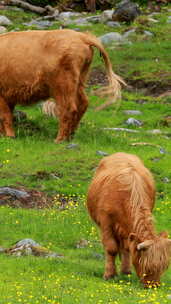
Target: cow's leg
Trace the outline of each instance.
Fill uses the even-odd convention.
[[[11,137],[15,137],[15,133],[13,127],[13,117],[12,112],[10,108],[2,97],[0,97],[0,118],[1,126],[0,131],[6,135],[7,136]]]
[[[117,275],[116,267],[115,263],[115,259],[118,252],[118,248],[117,243],[113,235],[112,226],[108,225],[107,223],[103,224],[101,222],[101,227],[102,241],[105,251],[105,266],[104,279],[108,280],[109,279]],[[107,222],[106,220],[105,222]]]
[[[88,99],[84,91],[84,88],[81,84],[78,89],[77,96],[77,114],[74,121],[73,121],[71,133],[74,134],[75,130],[76,130],[82,117],[86,111],[88,106]]]
[[[121,253],[121,272],[124,274],[131,274],[131,261],[130,254],[129,250],[123,249]]]
[[[88,106],[88,98],[86,94],[85,93],[85,85],[84,85],[87,79],[89,68],[90,68],[91,58],[93,55],[92,49],[89,55],[91,55],[90,56],[89,60],[86,60],[85,64],[84,64],[80,74],[78,87],[77,90],[77,116],[75,122],[75,124],[73,124],[72,134],[74,134],[74,132],[78,126],[80,121],[82,117],[86,111]]]
[[[66,73],[63,71],[61,78],[58,79],[56,88],[54,96],[58,106],[59,120],[59,129],[57,137],[55,140],[57,143],[65,140],[69,140],[71,137],[74,126],[77,119],[77,103],[76,105],[77,97],[77,93],[78,79],[75,79],[72,74],[67,71]]]

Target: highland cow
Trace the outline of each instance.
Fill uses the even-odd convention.
[[[56,142],[70,139],[77,127],[81,118],[87,109],[88,103],[88,99],[84,91],[85,82],[87,77],[88,71],[93,58],[93,47],[97,48],[100,52],[104,60],[109,82],[109,86],[103,89],[103,93],[109,94],[115,101],[120,95],[120,84],[125,82],[112,71],[112,66],[107,54],[99,40],[94,36],[90,34],[78,32],[71,30],[54,30],[52,31],[39,31],[13,32],[0,35],[0,121],[1,125],[0,130],[4,135],[11,137],[15,137],[15,133],[13,127],[13,112],[14,108],[17,104],[24,105],[30,105],[50,97],[54,98],[58,106],[59,122],[59,130]]]
[[[105,252],[106,258],[104,278],[109,279],[115,276],[117,273],[115,262],[116,255],[119,254],[121,258],[121,272],[128,275],[131,271],[131,263],[133,263],[137,274],[144,286],[145,287],[160,285],[160,277],[169,265],[171,244],[171,240],[169,240],[166,233],[156,234],[153,222],[152,211],[155,201],[155,188],[153,178],[151,174],[138,157],[134,155],[123,153],[116,153],[103,159],[100,163],[98,167],[93,180],[88,191],[87,206],[91,217],[100,228],[102,240]]]

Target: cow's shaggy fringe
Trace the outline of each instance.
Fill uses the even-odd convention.
[[[159,284],[161,274],[166,270],[169,265],[170,259],[170,254],[171,240],[168,240],[166,233],[156,234],[153,222],[153,218],[151,212],[154,206],[155,194],[155,188],[153,178],[149,171],[143,164],[139,158],[134,155],[123,153],[116,153],[116,154],[106,157],[101,161],[98,167],[88,193],[87,206],[90,214],[93,219],[100,227],[102,235],[102,240],[106,254],[106,264],[104,276],[106,280],[116,274],[115,264],[113,267],[113,260],[117,253],[121,254],[122,262],[121,269],[123,273],[130,273],[129,250],[138,276],[139,276],[145,287],[151,285],[155,286]]]

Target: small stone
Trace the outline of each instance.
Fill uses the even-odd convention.
[[[152,33],[149,31],[145,30],[144,33],[146,36],[152,36],[150,37],[154,36],[153,33]]]
[[[74,143],[71,143],[67,145],[66,148],[69,149],[75,149],[79,148],[79,145]]]
[[[167,298],[171,300],[171,294],[166,297],[169,297]]]
[[[90,16],[86,18],[87,22],[95,23],[95,24],[100,22],[100,16],[96,15],[98,16]]]
[[[142,112],[138,110],[124,110],[123,113],[127,115],[142,115]]]
[[[167,24],[168,22],[170,25],[171,21],[171,16],[169,16],[167,20]]]
[[[24,25],[29,26],[35,26],[40,29],[44,29],[49,27],[53,25],[53,22],[52,22],[48,20],[42,20],[38,21],[36,20],[32,20],[32,21],[28,23],[24,23]]]
[[[76,245],[76,248],[80,249],[78,248],[84,248],[88,246],[89,242],[87,240],[83,239],[82,239],[79,241],[78,242]]]
[[[25,239],[23,239],[19,241],[16,243],[15,242],[15,247],[26,246],[27,245],[36,246],[40,246],[38,243],[31,239],[27,238]]]
[[[162,179],[163,183],[169,183],[170,181],[170,179],[166,177],[165,177]]]
[[[0,25],[5,26],[11,25],[13,23],[5,16],[0,16]]]
[[[11,195],[12,197],[21,198],[29,198],[30,196],[26,191],[14,189],[15,188],[5,187],[0,187],[0,194],[5,195]]]
[[[106,156],[110,155],[106,152],[98,150],[97,152],[96,150],[96,154],[99,155],[104,156]]]
[[[139,120],[135,119],[131,117],[132,118],[128,118],[128,119],[125,123],[128,125],[138,126],[142,126],[144,124]]]
[[[146,100],[140,99],[141,100],[136,100],[136,103],[141,105],[142,104],[146,104],[148,102]]]
[[[1,247],[0,248],[0,253],[3,253],[7,250],[5,248]]]
[[[160,148],[159,152],[160,150],[160,154],[166,154],[166,153],[165,149],[161,148]]]
[[[153,23],[158,23],[158,21],[157,20],[152,18],[148,18],[149,21]]]
[[[7,30],[4,26],[0,26],[0,34],[6,33],[7,31]]]
[[[103,11],[103,13],[101,15],[100,19],[101,23],[106,23],[108,21],[112,21],[112,16],[114,12],[114,10],[107,10]]]
[[[73,17],[77,17],[81,16],[81,13],[75,12],[63,12],[59,14],[59,19],[61,20],[65,20]]]
[[[162,134],[161,130],[157,129],[152,129],[154,130],[150,130],[146,132],[156,135],[154,134],[159,135],[157,134]]]
[[[123,35],[124,38],[127,38],[133,34],[136,34],[136,30],[135,29],[131,29],[131,30],[125,32]]]
[[[104,35],[99,37],[99,38],[104,45],[109,45],[113,43],[119,43],[123,41],[123,39],[122,35],[117,32],[111,32],[109,33],[108,33]]]
[[[109,21],[106,23],[107,26],[112,27],[121,27],[120,23],[119,22]]]
[[[159,157],[155,157],[150,159],[152,160],[150,161],[157,162],[161,160],[161,158]]]

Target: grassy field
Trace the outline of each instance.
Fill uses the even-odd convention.
[[[59,259],[26,256],[18,258],[4,254],[0,255],[1,272],[0,277],[0,304],[84,304],[88,303],[99,304],[158,304],[171,303],[171,268],[166,271],[162,278],[161,288],[144,290],[134,272],[129,276],[118,275],[118,278],[107,282],[103,280],[104,256],[97,228],[89,218],[85,205],[87,190],[95,169],[102,157],[99,151],[111,154],[120,150],[138,155],[153,174],[155,179],[157,192],[154,213],[157,231],[166,230],[171,234],[171,191],[170,187],[171,175],[171,141],[170,120],[165,118],[171,115],[170,103],[171,97],[157,98],[159,94],[171,88],[171,47],[169,35],[170,24],[166,22],[168,14],[165,9],[156,17],[160,23],[154,23],[150,29],[154,34],[153,38],[145,41],[140,34],[131,45],[124,45],[108,50],[115,72],[122,76],[132,86],[131,90],[124,90],[121,105],[117,110],[111,107],[99,112],[94,111],[95,107],[104,101],[91,95],[87,87],[90,103],[89,109],[84,116],[72,142],[78,145],[71,149],[66,142],[58,145],[54,143],[59,124],[55,119],[44,117],[38,104],[29,108],[17,108],[27,113],[27,118],[15,124],[16,140],[0,137],[0,186],[23,187],[44,192],[52,198],[52,208],[38,209],[13,208],[6,206],[0,206],[0,229],[1,233],[0,246],[8,248],[20,239],[31,238],[47,248],[62,255]],[[36,16],[29,14],[2,11],[15,22],[15,26],[23,30],[21,23]],[[143,114],[133,117],[142,121],[143,125],[139,127],[126,126],[125,121],[131,116],[125,115],[124,110],[139,110]],[[99,36],[112,30],[105,25],[93,25],[93,33]],[[119,132],[103,129],[107,127],[125,127],[139,131],[135,133]],[[102,61],[96,53],[92,67],[103,69]],[[154,134],[148,131],[160,128],[161,133]],[[124,24],[120,29],[122,33],[130,28]],[[61,197],[66,203],[65,208],[61,209]],[[148,25],[132,25],[137,26],[147,30]],[[146,143],[146,145],[131,145],[136,143]],[[83,239],[84,247],[79,246]],[[117,260],[118,267],[121,262]],[[13,30],[11,25],[8,30]]]

